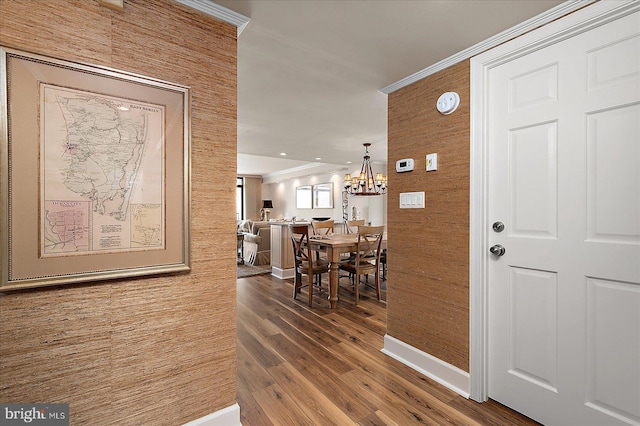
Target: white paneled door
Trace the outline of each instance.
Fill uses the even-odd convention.
[[[488,242],[493,249],[488,269],[489,315],[489,396],[547,425],[640,425],[640,12],[636,12],[493,68],[488,75],[488,211],[489,225],[498,222],[489,234]]]

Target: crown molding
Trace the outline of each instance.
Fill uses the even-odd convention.
[[[273,183],[279,181],[300,177],[300,176],[318,173],[319,170],[323,172],[323,167],[327,165],[324,163],[312,162],[307,164],[286,169],[276,171],[268,173],[262,174],[263,183]]]
[[[341,165],[326,163],[312,162],[304,165],[277,171],[264,174],[262,177],[265,184],[272,183],[278,183],[292,179],[297,179],[305,176],[329,174],[333,174],[340,173],[347,170],[345,166]]]
[[[217,4],[210,0],[174,0],[177,2],[200,11],[237,27],[237,36],[239,36],[251,19],[247,17]]]
[[[389,94],[458,63],[470,58],[526,33],[595,2],[595,0],[569,0],[551,9],[483,41],[447,58],[411,75],[381,89],[379,91],[385,94]]]

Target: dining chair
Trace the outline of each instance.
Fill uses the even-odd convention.
[[[314,235],[325,236],[334,232],[334,220],[328,220],[324,221],[313,221],[311,222],[313,230]]]
[[[375,274],[374,287],[376,291],[377,300],[380,300],[380,287],[379,270],[382,238],[384,233],[384,226],[365,226],[359,225],[357,233],[357,239],[356,254],[355,258],[340,263],[339,269],[346,271],[351,275],[351,279],[355,294],[355,304],[357,305],[359,301],[359,297],[360,275]],[[368,285],[367,281],[364,285]]]
[[[382,280],[386,282],[387,262],[387,250],[386,248],[382,250],[380,257],[380,261],[382,268]]]
[[[352,234],[353,233],[357,233],[358,226],[364,226],[365,224],[365,220],[363,219],[354,220],[356,219],[352,220],[348,220],[344,223],[346,223],[346,233]],[[350,252],[352,253],[345,253],[343,257],[347,259],[353,260],[355,257],[355,252]],[[351,273],[347,276],[351,277]]]
[[[334,232],[334,220],[325,220],[323,221],[312,221],[311,223],[314,235],[317,236],[324,237],[332,235]],[[328,261],[325,256],[322,256],[320,251],[316,251],[316,259],[320,260],[321,258]],[[320,279],[320,277],[317,278]]]
[[[302,287],[302,275],[308,276],[308,305],[312,307],[312,301],[314,285],[314,277],[319,277],[316,284],[319,291],[321,288],[321,274],[329,271],[329,262],[324,259],[318,259],[313,256],[311,245],[309,242],[309,226],[305,224],[289,224],[289,230],[291,238],[294,257],[294,264],[295,272],[293,296],[295,300]]]
[[[347,233],[353,233],[357,232],[357,227],[365,225],[365,221],[364,219],[360,219],[358,220],[347,220],[346,223],[346,227]]]

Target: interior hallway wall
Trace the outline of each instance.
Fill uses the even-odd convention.
[[[192,189],[191,236],[192,272],[45,288],[0,294],[0,402],[70,402],[71,425],[179,425],[235,404],[235,331],[235,245],[233,234],[235,211],[227,207],[235,204],[236,160],[237,59],[236,28],[170,0],[126,0],[123,13],[100,7],[97,1],[75,0],[38,1],[26,0],[0,0],[0,42],[12,47],[108,67],[190,86],[192,90]]]
[[[469,172],[470,110],[469,106],[470,84],[470,64],[467,60],[389,94],[388,159],[389,195],[388,202],[388,251],[387,334],[465,371],[469,371]],[[450,115],[442,115],[436,109],[436,101],[441,94],[450,91],[458,92],[461,99],[459,108]],[[399,193],[425,191],[426,205],[424,209],[399,209]],[[412,157],[415,161],[414,172],[395,173],[395,161]],[[438,171],[426,172],[425,155],[432,153],[438,153]]]

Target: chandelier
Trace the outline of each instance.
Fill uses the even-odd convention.
[[[359,176],[352,177],[349,173],[345,174],[344,179],[344,185],[345,191],[350,195],[369,196],[386,194],[387,182],[387,177],[382,175],[382,173],[377,173],[374,179],[374,175],[372,171],[369,150],[370,143],[364,143],[365,149],[365,153],[361,170]]]

